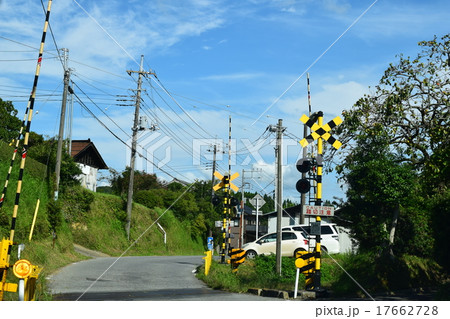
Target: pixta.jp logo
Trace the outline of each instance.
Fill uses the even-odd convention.
[[[147,132],[139,135],[137,139],[136,150],[136,155],[135,170],[143,171],[154,174],[155,168],[160,169],[169,163],[172,158],[172,148],[169,142],[171,138],[160,133],[152,131],[154,132]],[[129,163],[131,156],[131,148],[127,146],[126,159]],[[127,141],[127,145],[132,145],[131,139]]]

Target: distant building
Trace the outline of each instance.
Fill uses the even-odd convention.
[[[87,139],[88,140],[72,140],[71,149],[71,155],[82,171],[82,174],[78,178],[80,181],[82,186],[86,188],[95,192],[97,187],[97,178],[98,170],[108,168],[97,149],[91,140]]]
[[[238,248],[240,243],[240,235],[242,232],[243,240],[243,244],[250,242],[255,240],[261,236],[267,233],[267,220],[266,216],[259,212],[258,219],[258,237],[256,234],[256,211],[251,209],[248,205],[244,205],[244,219],[242,224],[240,211],[237,216],[231,219],[230,236],[230,243],[232,248]],[[215,225],[221,228],[221,221]],[[219,238],[218,244],[222,241]],[[245,226],[242,228],[241,226]]]
[[[281,227],[292,225],[300,224],[300,218],[302,210],[301,209],[301,205],[297,205],[288,208],[284,208],[282,211],[281,223]],[[268,221],[268,231],[269,233],[277,231],[277,211],[275,211],[270,213],[266,214]],[[307,224],[311,221],[315,221],[315,217],[305,216],[305,224]],[[322,217],[322,222],[330,222],[327,217]]]

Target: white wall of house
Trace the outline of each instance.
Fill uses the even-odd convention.
[[[277,220],[276,216],[274,217],[269,217],[268,220],[268,233],[276,232],[277,230]],[[281,220],[281,227],[288,226],[290,225],[290,218],[288,217],[282,217]]]
[[[77,177],[80,181],[82,186],[85,188],[95,192],[96,191],[97,183],[97,177],[98,169],[87,165],[78,163],[78,165],[82,171],[82,174]]]

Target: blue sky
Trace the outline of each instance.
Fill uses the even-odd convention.
[[[258,178],[251,182],[253,190],[262,194],[273,192],[275,135],[265,130],[282,118],[287,134],[283,141],[284,197],[298,200],[295,184],[300,176],[294,166],[302,151],[296,138],[302,137],[303,128],[299,118],[308,111],[306,71],[310,74],[312,111],[324,111],[324,121],[330,120],[352,106],[357,99],[370,92],[390,63],[395,62],[397,53],[414,56],[419,50],[417,42],[442,36],[450,31],[450,5],[449,1],[325,0],[244,0],[240,1],[200,0],[109,1],[59,0],[53,2],[48,33],[38,86],[32,130],[50,136],[57,136],[63,83],[63,69],[55,48],[68,48],[75,94],[103,124],[94,119],[76,98],[74,104],[72,139],[92,139],[109,167],[121,172],[129,162],[129,149],[121,141],[130,144],[134,107],[117,105],[131,102],[118,102],[122,95],[131,96],[136,88],[137,75],[129,76],[126,71],[139,69],[140,56],[144,54],[144,70],[156,73],[157,79],[151,76],[143,81],[143,100],[140,114],[146,116],[149,124],[155,124],[159,130],[141,132],[139,138],[140,152],[165,172],[139,158],[136,168],[156,173],[162,179],[171,180],[173,176],[188,181],[211,178],[211,153],[207,151],[215,143],[228,153],[228,117],[232,118],[232,171],[263,169]],[[39,45],[45,18],[40,0],[0,1],[0,98],[13,101],[22,120],[33,82]],[[345,196],[332,173],[324,179],[324,199]],[[228,169],[228,154],[218,154],[219,170],[223,175]],[[117,137],[110,133],[103,125],[107,126]],[[239,177],[235,185],[242,185]]]

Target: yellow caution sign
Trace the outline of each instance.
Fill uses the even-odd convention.
[[[23,279],[28,277],[32,274],[33,270],[33,266],[32,265],[29,261],[25,259],[21,259],[16,262],[13,267],[13,272],[16,277],[20,279]]]

